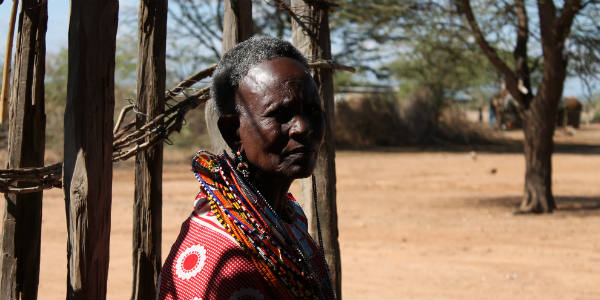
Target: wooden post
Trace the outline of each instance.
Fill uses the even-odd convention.
[[[88,0],[86,1],[71,1],[68,48],[69,52],[67,95],[64,126],[64,188],[66,204],[66,215],[68,235],[67,252],[67,299],[104,299],[106,295],[106,286],[108,271],[111,216],[112,164],[112,137],[114,105],[114,73],[118,4],[118,0]]]
[[[318,87],[326,117],[326,126],[324,142],[320,150],[316,168],[314,172],[316,180],[318,204],[318,213],[322,230],[325,255],[331,272],[333,284],[337,298],[341,300],[341,266],[338,236],[336,198],[335,151],[333,121],[334,114],[333,89],[333,70],[329,69],[315,68],[312,73]],[[300,0],[291,0],[291,8],[300,20],[305,20],[306,29],[292,19],[292,39],[295,46],[309,59],[331,59],[331,50],[330,33],[328,21],[328,9],[325,1],[310,1]],[[302,200],[309,223],[309,229],[312,236],[316,238],[317,234],[316,221],[316,215],[313,210],[312,197],[312,184],[310,179],[301,180]]]
[[[135,191],[133,213],[133,282],[132,299],[156,299],[156,289],[161,266],[162,199],[163,144],[159,143],[154,146],[137,154],[135,162]],[[166,72],[165,63],[166,41],[167,11],[167,0],[141,0],[138,24],[137,100],[138,111],[144,112],[146,116],[140,114],[136,115],[136,127],[139,128],[163,112],[165,104],[165,84]]]
[[[45,38],[47,23],[47,6],[45,0],[24,0],[19,18],[19,28],[13,82],[10,103],[8,149],[8,168],[39,167],[44,165],[45,133],[44,85],[45,65]],[[42,209],[42,192],[26,194],[4,194],[6,198],[3,225],[0,289],[0,299],[36,299],[38,290]]]
[[[224,17],[223,33],[222,44],[222,53],[226,52],[240,42],[250,38],[253,34],[252,7],[251,0],[225,0]],[[207,103],[205,107],[205,118],[213,152],[218,154],[226,150],[231,151],[223,139],[217,125],[218,118],[216,112],[215,102],[211,99]]]

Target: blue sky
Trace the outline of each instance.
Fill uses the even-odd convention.
[[[69,10],[70,1],[66,0],[48,0],[48,14],[47,47],[47,52],[56,52],[63,47],[67,47],[68,32]],[[2,49],[2,59],[3,59],[11,7],[13,2],[10,0],[5,0],[0,6],[0,49]],[[583,98],[584,93],[584,89],[581,81],[576,78],[568,78],[565,87],[564,96],[574,96]],[[135,14],[139,2],[135,0],[119,0],[120,10],[120,20],[123,20],[125,14]]]
[[[56,52],[62,47],[67,48],[69,16],[69,10],[70,0],[48,0],[48,28],[46,37],[47,41],[47,52]],[[5,0],[0,6],[0,49],[2,49],[2,59],[4,56],[4,52],[12,2],[11,0]],[[138,1],[132,0],[119,1],[120,9],[120,14],[127,11],[136,10]],[[18,21],[18,14],[17,16],[17,23]]]

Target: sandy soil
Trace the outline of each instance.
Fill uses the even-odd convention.
[[[338,152],[336,160],[338,185],[338,207],[343,275],[343,297],[348,299],[441,298],[600,298],[600,176],[600,147],[584,153],[558,153],[554,155],[554,193],[558,202],[558,211],[549,215],[513,216],[513,211],[521,197],[524,173],[524,159],[521,153],[416,151],[368,152]],[[107,297],[118,299],[129,298],[131,289],[131,243],[133,180],[131,163],[116,167],[113,188],[111,255]],[[45,193],[39,298],[64,298],[66,277],[66,231],[62,190],[51,190]],[[163,254],[167,253],[191,207],[198,185],[189,170],[186,155],[168,152],[164,178],[164,197]],[[600,145],[600,125],[581,129],[574,134],[557,133],[557,139],[565,143],[581,143]],[[519,139],[519,132],[508,133],[511,138]]]

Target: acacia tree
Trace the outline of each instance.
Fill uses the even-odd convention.
[[[478,48],[481,52],[504,79],[507,89],[520,105],[519,114],[524,121],[526,169],[524,195],[519,212],[550,212],[556,207],[551,188],[551,155],[553,151],[553,137],[557,107],[562,95],[565,77],[570,73],[585,78],[597,78],[600,63],[600,4],[598,0],[561,0],[562,7],[557,7],[553,1],[545,0],[530,1],[520,0],[452,0],[408,1],[382,0],[365,1],[353,0],[340,0],[343,8],[335,19],[335,36],[339,36],[346,52],[362,63],[392,56],[393,52],[381,52],[392,45],[392,51],[413,53],[422,51],[409,46],[415,41],[429,45],[428,34],[435,32],[436,37],[465,37],[462,41],[466,46]],[[377,73],[385,75],[385,64],[374,65],[378,67]],[[442,40],[441,45],[448,46],[448,40]],[[436,45],[435,52],[445,50]]]
[[[516,34],[514,45],[512,66],[503,60],[487,38],[491,32],[484,32],[475,15],[471,0],[460,0],[455,3],[459,13],[463,15],[478,45],[495,68],[503,75],[507,90],[519,104],[518,112],[523,121],[524,138],[524,147],[526,166],[524,193],[519,210],[522,213],[550,213],[557,207],[552,192],[552,169],[551,156],[553,152],[553,136],[555,128],[557,108],[562,95],[567,69],[570,49],[586,49],[589,58],[598,58],[597,48],[579,48],[583,44],[576,40],[569,42],[569,38],[588,34],[587,38],[580,39],[590,45],[598,44],[598,20],[588,19],[577,25],[578,33],[571,32],[577,15],[588,16],[587,10],[598,12],[598,1],[565,0],[562,8],[556,6],[552,0],[538,0],[535,4],[520,0],[509,3],[505,1],[496,6],[505,10],[507,14],[515,19],[514,27]],[[531,79],[532,67],[529,62],[531,57],[529,47],[530,36],[538,33],[541,55],[538,60],[541,67],[541,79],[536,89],[532,87]],[[533,21],[527,10],[537,11],[537,22]],[[583,33],[582,27],[586,27],[586,22],[591,22],[591,32]],[[587,59],[584,63],[590,65],[597,61]],[[594,31],[596,35],[589,35]]]

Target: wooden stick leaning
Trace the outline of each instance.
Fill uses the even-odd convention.
[[[0,124],[4,124],[7,118],[8,96],[10,76],[13,40],[16,15],[19,0],[13,0],[13,3],[10,17],[9,26],[9,30],[7,36],[6,52],[5,54],[2,83],[2,89],[0,95]]]

